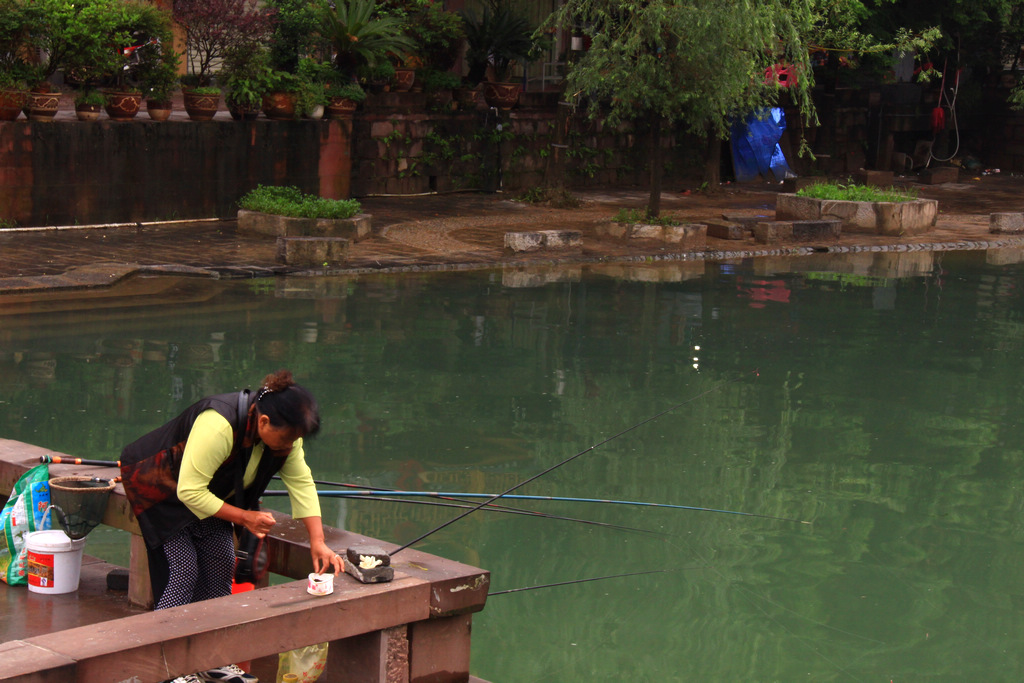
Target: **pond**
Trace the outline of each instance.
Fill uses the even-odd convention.
[[[474,620],[472,672],[496,683],[555,681],[784,681],[1019,680],[1024,674],[1018,639],[1024,626],[1024,493],[1024,265],[1024,252],[878,253],[629,267],[239,281],[160,278],[135,280],[128,288],[25,302],[6,298],[0,334],[0,435],[88,458],[115,459],[122,445],[160,424],[203,395],[256,385],[266,373],[287,366],[320,399],[324,428],[306,450],[320,479],[407,490],[499,492],[574,457],[514,493],[670,504],[687,508],[515,499],[505,504],[549,516],[477,512],[418,543],[416,548],[491,570],[493,592],[531,588],[492,596]],[[366,499],[323,499],[325,522],[396,543],[406,542],[452,518],[459,509]],[[86,552],[124,563],[127,542],[116,533],[96,531]]]

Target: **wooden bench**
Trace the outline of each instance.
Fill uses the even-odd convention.
[[[6,641],[0,647],[0,681],[150,683],[228,663],[252,661],[252,671],[264,681],[276,680],[277,653],[329,641],[327,668],[319,680],[382,683],[469,681],[471,614],[484,608],[490,575],[483,570],[408,548],[394,558],[395,579],[389,583],[363,584],[344,574],[337,578],[333,595],[314,598],[305,591],[305,578],[312,568],[303,524],[280,513],[269,543],[271,571],[298,580],[253,591],[156,612],[145,610],[131,600],[143,595],[140,569],[146,569],[144,547],[120,485],[111,495],[103,523],[133,532],[129,597],[106,591],[106,573],[113,567],[93,558],[84,561],[80,591],[63,596],[29,593],[26,588],[0,585],[0,598],[6,605],[1,629]],[[0,493],[7,495],[20,475],[39,463],[39,456],[61,454],[17,441],[0,440]],[[337,551],[363,542],[394,550],[398,546],[325,526],[326,542]],[[111,469],[50,465],[51,477],[78,474],[111,477]]]

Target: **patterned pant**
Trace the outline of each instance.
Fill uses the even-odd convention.
[[[192,523],[167,540],[160,549],[150,550],[148,556],[155,603],[154,609],[164,609],[230,594],[235,564],[235,557],[232,527],[229,522],[213,517],[209,517]]]

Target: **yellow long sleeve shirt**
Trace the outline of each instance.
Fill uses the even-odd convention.
[[[200,520],[212,516],[220,509],[225,501],[217,497],[207,487],[217,469],[225,462],[231,453],[233,442],[232,425],[213,409],[202,411],[197,418],[190,432],[186,443],[177,485],[177,496]],[[278,474],[289,493],[292,518],[321,516],[321,512],[311,471],[305,462],[302,441],[299,437],[295,442]],[[246,487],[253,482],[261,459],[264,455],[264,444],[260,442],[254,446],[242,481]],[[233,494],[226,502],[233,503]]]

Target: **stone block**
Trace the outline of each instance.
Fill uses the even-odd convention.
[[[537,251],[543,249],[559,250],[578,249],[582,247],[582,235],[580,231],[570,230],[545,230],[533,232],[511,232],[505,233],[504,240],[505,249],[514,253]]]
[[[660,225],[644,224],[633,224],[630,233],[630,239],[647,239],[651,240],[664,241],[664,227]]]
[[[955,167],[936,167],[922,170],[919,175],[919,181],[924,184],[931,184],[954,183],[959,180],[959,169]]]
[[[763,221],[756,224],[753,229],[754,238],[757,243],[764,244],[768,244],[790,240],[793,236],[793,223],[789,221]]]
[[[238,229],[240,233],[253,234],[261,234],[275,237],[308,235],[312,233],[316,223],[315,219],[289,217],[244,210],[239,210],[237,215],[238,219]]]
[[[580,231],[572,230],[547,230],[541,231],[544,241],[544,247],[551,249],[569,249],[580,248],[582,245],[582,235]]]
[[[702,251],[706,248],[707,226],[703,224],[697,224],[693,223],[673,226],[666,226],[664,230],[664,238],[667,243],[678,245],[681,249],[691,251]]]
[[[372,231],[371,216],[364,213],[345,219],[316,219],[313,228],[313,232],[308,236],[341,237],[354,241],[359,241],[370,236]]]
[[[315,268],[337,266],[344,264],[348,258],[349,240],[344,238],[332,237],[277,237],[277,261],[290,266],[309,268]]]
[[[631,225],[626,223],[615,221],[603,221],[595,224],[594,229],[595,233],[600,237],[610,237],[616,239],[624,239],[631,229]]]
[[[537,232],[507,232],[504,236],[504,246],[506,250],[515,253],[527,252],[540,250],[544,244],[544,236]]]
[[[994,233],[1017,234],[1024,233],[1024,213],[1016,212],[1010,212],[1006,213],[994,213],[990,214],[990,225],[989,232]]]
[[[706,226],[706,232],[707,236],[720,239],[733,240],[745,240],[751,230],[737,223],[726,221],[707,221]]]
[[[886,187],[892,186],[894,180],[894,175],[892,171],[867,170],[867,169],[860,168],[852,173],[853,178],[858,184]]]
[[[834,219],[832,220],[817,220],[795,221],[792,224],[792,235],[794,240],[799,241],[839,240],[842,222]]]
[[[726,222],[739,224],[748,230],[752,230],[754,225],[762,221],[771,220],[771,216],[755,216],[736,214],[722,214],[721,218]]]

